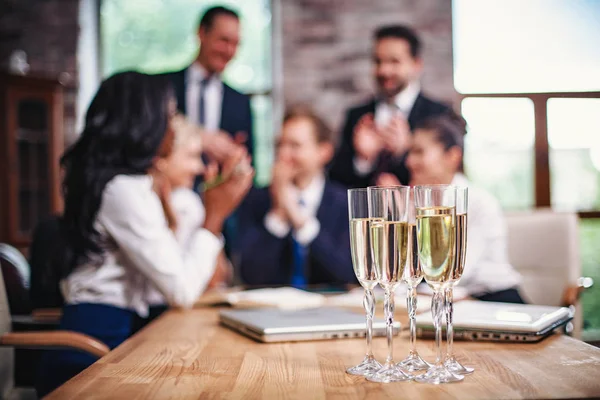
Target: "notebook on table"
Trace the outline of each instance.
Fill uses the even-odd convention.
[[[527,342],[536,342],[551,334],[554,330],[568,323],[573,317],[572,311],[565,307],[559,307],[489,302],[466,300],[454,303],[453,323],[455,339],[472,340]],[[431,313],[427,312],[417,315],[417,334],[421,337],[434,337],[434,330]]]
[[[270,308],[238,309],[222,310],[220,314],[220,323],[234,330],[261,342],[279,342],[353,338],[365,336],[365,315],[339,308],[327,307],[296,310]],[[385,322],[381,319],[375,319],[373,323],[373,336],[385,336]],[[393,331],[396,336],[400,330],[400,324],[395,321]]]

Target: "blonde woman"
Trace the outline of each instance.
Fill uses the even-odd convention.
[[[200,169],[204,168],[201,158],[202,148],[202,129],[190,122],[183,115],[177,114],[171,118],[170,127],[174,134],[173,146],[169,155],[160,161],[160,172],[156,172],[157,178],[161,180],[163,191],[160,196],[162,205],[172,230],[183,251],[191,251],[190,246],[194,246],[193,233],[203,225],[207,212],[199,195],[193,191],[193,185]],[[210,288],[227,284],[232,276],[232,267],[222,251],[216,254],[210,252],[205,259],[201,260],[205,268],[215,271],[206,288]],[[148,281],[147,296],[147,301],[151,305],[148,318],[141,321],[141,325],[136,327],[136,330],[162,313],[167,307],[164,297],[152,283]],[[215,172],[213,166],[208,166],[207,176],[214,176]],[[210,190],[203,194],[211,198]],[[249,166],[249,160],[242,161]]]

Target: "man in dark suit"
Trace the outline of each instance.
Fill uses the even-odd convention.
[[[183,70],[171,74],[179,108],[192,122],[203,126],[206,132],[203,145],[208,156],[218,162],[223,161],[237,143],[244,143],[251,156],[253,151],[252,118],[249,97],[237,91],[221,81],[221,74],[236,53],[240,38],[239,16],[235,11],[217,5],[207,10],[201,18],[198,29],[200,48],[197,58],[190,66]]]
[[[277,156],[273,171],[273,179],[270,187],[252,191],[239,209],[239,240],[240,270],[242,281],[247,284],[264,285],[289,284],[300,287],[309,284],[335,284],[356,283],[351,261],[349,235],[347,194],[344,188],[326,179],[324,170],[334,153],[332,133],[318,117],[306,108],[296,108],[286,113],[277,149]]]
[[[227,65],[235,56],[240,39],[240,23],[238,14],[229,8],[218,6],[207,9],[201,17],[198,28],[198,36],[200,48],[197,58],[192,64],[183,70],[171,74],[179,110],[185,114],[189,120],[204,127],[203,148],[207,161],[214,161],[220,164],[240,145],[245,145],[249,155],[253,156],[253,124],[249,96],[239,92],[222,82],[221,75]],[[225,250],[229,257],[237,235],[237,220],[234,213],[226,222],[224,233],[226,239]]]
[[[414,31],[406,26],[395,25],[380,28],[376,31],[373,58],[373,68],[377,89],[377,95],[366,103],[348,111],[342,134],[341,144],[330,169],[330,178],[348,187],[364,187],[374,184],[379,174],[385,172],[393,173],[403,185],[409,183],[409,174],[404,164],[411,136],[411,129],[427,118],[444,113],[449,110],[448,106],[430,99],[422,94],[418,80],[422,69],[421,44]]]

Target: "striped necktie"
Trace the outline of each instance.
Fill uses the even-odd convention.
[[[198,114],[199,121],[198,121],[201,126],[204,126],[206,122],[206,116],[205,97],[206,89],[210,81],[211,77],[212,76],[208,76],[204,78],[199,82],[199,116]]]

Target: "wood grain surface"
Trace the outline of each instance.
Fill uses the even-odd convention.
[[[338,399],[392,399],[404,398],[419,399],[503,399],[600,397],[600,350],[577,340],[558,334],[537,344],[526,344],[455,342],[458,359],[477,370],[462,382],[437,386],[410,382],[383,384],[367,382],[364,378],[347,375],[344,369],[361,361],[365,348],[364,339],[352,339],[274,344],[258,343],[218,324],[218,309],[202,308],[186,311],[170,311],[51,394],[48,399],[253,399]],[[408,352],[407,333],[403,332],[395,341],[394,349],[397,362]],[[434,354],[433,340],[418,341],[419,352],[427,359],[433,362]],[[380,361],[385,358],[386,344],[385,338],[375,338],[374,343],[375,354]]]

